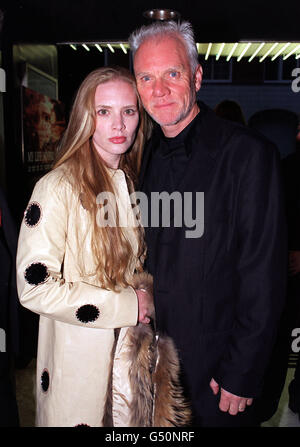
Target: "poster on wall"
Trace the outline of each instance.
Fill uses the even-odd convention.
[[[55,156],[57,145],[66,126],[65,113],[65,109],[63,103],[30,89],[26,87],[22,87],[23,139],[23,159],[27,173],[36,176],[42,175],[51,169]]]

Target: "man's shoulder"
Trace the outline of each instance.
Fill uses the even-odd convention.
[[[242,151],[246,154],[254,153],[257,151],[262,151],[271,154],[280,154],[275,144],[261,133],[255,129],[251,128],[246,125],[227,120],[216,115],[213,110],[206,106],[202,131],[210,134],[209,139],[214,139],[216,151],[227,151],[231,152],[238,151]]]

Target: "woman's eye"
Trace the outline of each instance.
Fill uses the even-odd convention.
[[[136,113],[136,110],[134,109],[126,109],[125,112],[126,115],[132,115]]]
[[[108,114],[108,110],[104,109],[99,109],[97,112],[98,115],[107,115]]]

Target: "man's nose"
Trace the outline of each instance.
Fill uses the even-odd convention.
[[[168,94],[169,90],[167,85],[165,81],[163,79],[159,78],[155,80],[153,88],[153,96],[163,96],[167,94]]]

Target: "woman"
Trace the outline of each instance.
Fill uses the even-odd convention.
[[[115,328],[126,328],[135,325],[139,322],[148,323],[151,309],[151,298],[147,291],[132,288],[134,272],[141,272],[144,253],[143,232],[133,213],[129,195],[132,191],[139,167],[146,129],[145,118],[132,75],[126,69],[100,68],[89,74],[80,87],[73,106],[68,126],[61,142],[58,159],[53,170],[44,176],[36,185],[24,215],[19,238],[17,258],[17,281],[20,300],[23,305],[40,316],[37,368],[37,401],[36,426],[76,426],[80,425],[101,426],[110,371],[110,360],[115,338]],[[99,225],[99,212],[105,223],[105,204],[98,200],[98,193],[111,193],[116,200],[115,225]],[[125,219],[128,225],[122,227],[117,223]]]

